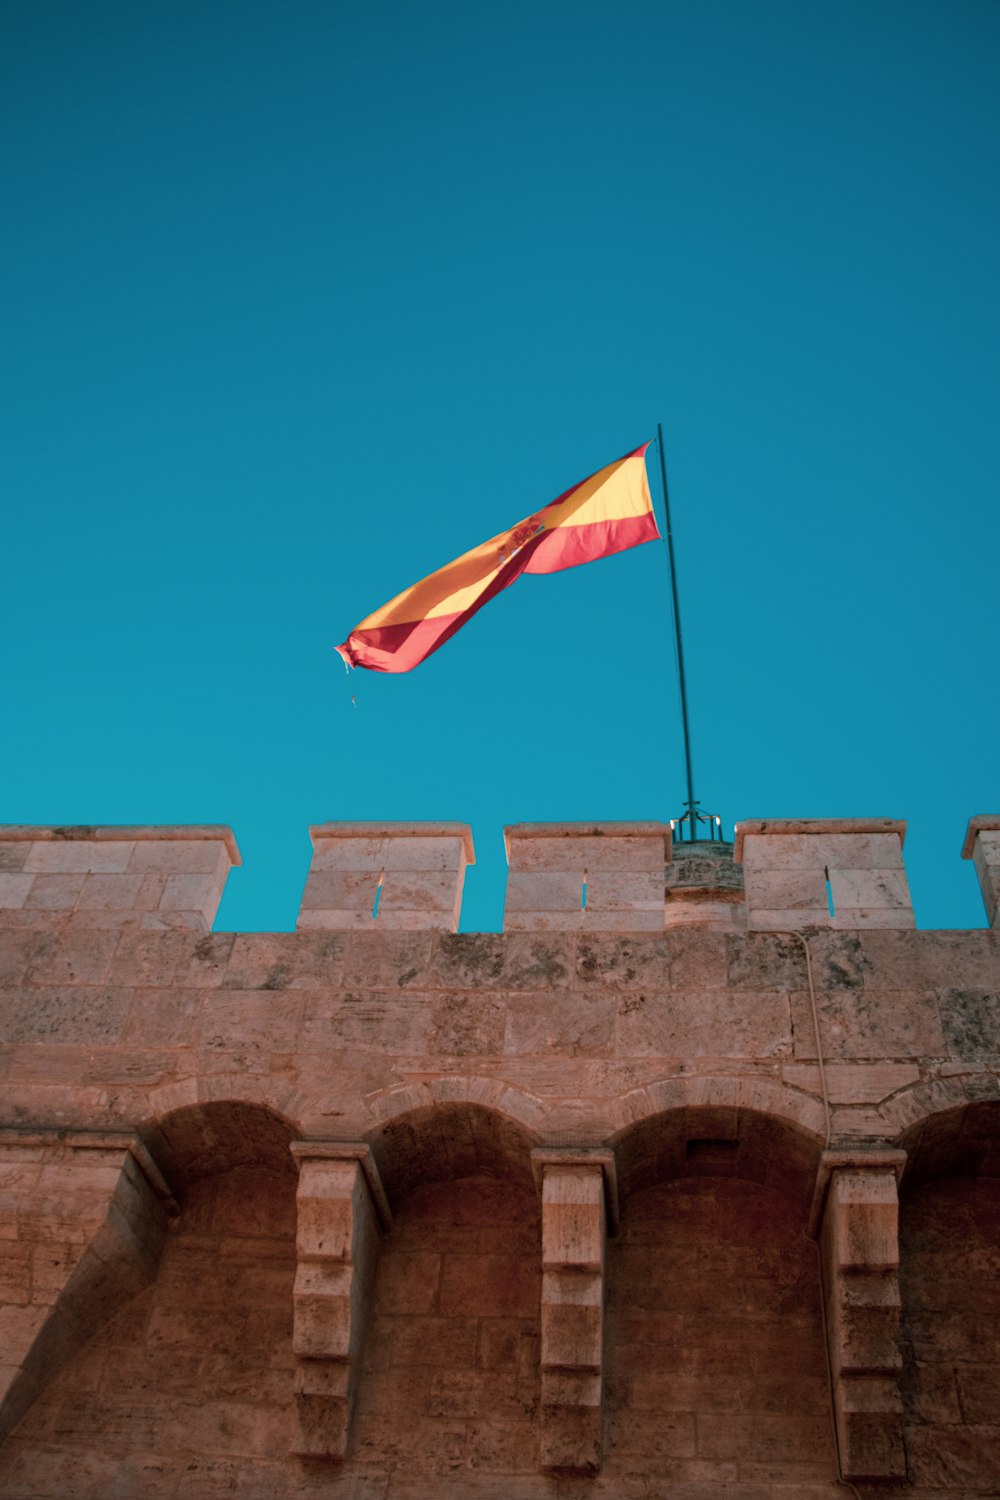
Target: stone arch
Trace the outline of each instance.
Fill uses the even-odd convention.
[[[907,1152],[904,1181],[909,1190],[921,1183],[949,1176],[1000,1177],[1000,1098],[969,1097],[968,1084],[973,1081],[981,1087],[982,1074],[938,1080],[918,1085],[898,1099],[898,1114],[904,1119],[920,1108],[921,1112],[898,1133],[895,1143]]]
[[[672,1077],[635,1090],[619,1101],[619,1113],[627,1120],[609,1141],[616,1153],[619,1180],[623,1197],[644,1185],[690,1175],[732,1176],[776,1189],[808,1211],[820,1157],[825,1144],[825,1113],[820,1099],[767,1078],[750,1080],[725,1077]]]
[[[431,1181],[477,1175],[511,1180],[522,1186],[533,1186],[530,1152],[539,1139],[537,1122],[544,1114],[539,1100],[498,1080],[474,1077],[443,1078],[389,1091],[374,1102],[373,1109],[380,1119],[365,1135],[391,1200]]]
[[[383,1122],[415,1109],[434,1104],[465,1103],[492,1108],[507,1115],[529,1132],[537,1130],[546,1115],[546,1106],[539,1097],[502,1079],[479,1075],[448,1075],[414,1084],[395,1086],[371,1097],[370,1110]]]
[[[931,1077],[901,1089],[880,1105],[879,1112],[885,1122],[885,1140],[910,1150],[917,1145],[922,1128],[926,1122],[977,1102],[983,1098],[984,1073],[971,1071],[943,1077]],[[993,1079],[990,1089],[992,1099],[1000,1098],[1000,1087]]]
[[[273,1108],[238,1097],[222,1098],[214,1097],[203,1101],[187,1102],[146,1119],[139,1128],[139,1136],[178,1197],[203,1178],[242,1168],[254,1168],[294,1177],[294,1166],[289,1147],[301,1134],[293,1122]]]

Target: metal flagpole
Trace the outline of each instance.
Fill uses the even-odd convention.
[[[691,743],[676,564],[673,538],[662,426],[658,421],[657,435],[666,524],[666,536],[670,575],[684,745],[687,791],[686,812],[675,821],[677,837],[683,838],[683,824],[688,823],[688,839],[697,840],[699,822],[706,822],[712,825],[712,833],[719,821],[715,816],[699,813],[694,794]]]

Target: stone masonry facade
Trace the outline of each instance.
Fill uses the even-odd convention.
[[[754,820],[737,825],[735,844],[672,844],[670,824],[519,825],[506,830],[509,873],[503,933],[457,933],[472,837],[462,824],[318,825],[295,933],[217,933],[212,923],[238,847],[226,827],[0,828],[0,1494],[15,1500],[329,1497],[333,1500],[817,1500],[848,1493],[887,1500],[979,1500],[1000,1490],[1000,816],[971,819],[963,854],[976,863],[990,925],[973,931],[917,931],[902,857],[905,825],[893,820]]]

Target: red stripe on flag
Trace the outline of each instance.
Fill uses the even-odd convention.
[[[347,663],[373,670],[394,673],[410,670],[439,648],[480,609],[524,572],[536,548],[545,537],[531,539],[500,571],[469,608],[456,614],[353,631],[343,645],[336,648]]]
[[[584,564],[659,538],[659,534],[653,513],[575,526],[567,523],[540,537],[533,555],[524,570],[527,574],[545,574]]]
[[[451,615],[409,623],[397,624],[352,632],[347,642],[338,649],[353,665],[384,672],[408,672],[440,647],[463,619],[463,615]]]

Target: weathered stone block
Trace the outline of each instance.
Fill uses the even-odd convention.
[[[33,883],[34,875],[27,873],[0,873],[0,906],[18,909],[24,906]]]
[[[453,931],[456,926],[460,909],[460,894],[456,889],[456,878],[454,872],[425,871],[421,872],[387,869],[384,876],[377,920],[383,923],[393,912],[437,914],[449,920],[433,924]]]
[[[315,830],[312,872],[350,872],[364,875],[388,866],[398,871],[424,872],[433,871],[449,872],[455,868],[457,861],[456,839],[465,839],[460,825],[454,825],[458,831],[448,835],[421,834],[412,836],[387,834],[381,837],[350,837],[337,833],[326,836]],[[470,854],[466,849],[466,861],[472,863]]]
[[[884,1271],[897,1269],[899,1262],[898,1233],[898,1204],[895,1174],[891,1169],[853,1170],[849,1168],[837,1168],[831,1180],[827,1212],[832,1213],[835,1227],[833,1245],[836,1266],[842,1271],[857,1269]]]
[[[573,1391],[574,1403],[570,1404],[564,1383],[560,1383],[552,1400],[547,1399],[551,1378],[543,1375],[541,1422],[539,1453],[541,1468],[554,1473],[594,1474],[600,1470],[602,1458],[602,1419],[600,1406],[583,1403],[580,1399],[581,1391]]]
[[[329,1359],[300,1359],[295,1367],[294,1382],[295,1392],[343,1400],[347,1400],[350,1372],[349,1366],[346,1362]]]
[[[511,912],[505,918],[504,932],[581,932],[655,933],[664,930],[664,917],[661,910],[640,910],[592,912],[588,910],[528,912]]]
[[[505,1054],[517,1056],[537,1054],[556,1055],[564,1051],[574,1055],[609,1055],[612,1050],[616,1010],[615,997],[602,995],[515,995],[506,997],[505,1035],[502,1049]]]
[[[304,1162],[297,1197],[296,1239],[300,1257],[317,1257],[330,1262],[350,1261],[358,1214],[364,1211],[365,1184],[355,1160],[341,1161],[321,1159]]]
[[[0,872],[22,872],[32,845],[26,840],[14,840],[4,839],[0,830]]]
[[[295,1322],[292,1348],[299,1358],[341,1360],[348,1360],[351,1340],[351,1266],[336,1267],[329,1271],[310,1265],[300,1265],[296,1273],[295,1290]]]
[[[350,1406],[345,1398],[299,1389],[296,1393],[297,1431],[293,1451],[304,1458],[341,1460],[348,1450],[350,1424]]]
[[[128,872],[214,876],[217,880],[224,881],[234,863],[240,863],[235,848],[224,836],[193,839],[178,838],[164,839],[137,839],[128,864]]]
[[[314,909],[302,908],[299,914],[296,925],[296,932],[332,932],[352,930],[370,930],[372,921],[372,910],[356,909]],[[413,930],[421,930],[425,924],[415,922]]]
[[[366,912],[370,919],[374,907],[379,881],[379,870],[369,870],[365,872],[326,871],[318,872],[312,868],[307,880],[302,899],[302,911],[317,910],[337,910]]]
[[[603,1264],[604,1240],[604,1186],[601,1170],[578,1166],[561,1169],[550,1165],[544,1171],[542,1209],[543,1237],[543,1263],[546,1268],[575,1267],[599,1272]]]
[[[869,869],[839,868],[835,866],[830,871],[831,892],[835,913],[843,907],[860,908],[911,908],[911,900],[905,871],[900,868]]]
[[[587,887],[587,913],[595,918],[611,912],[646,912],[658,914],[662,920],[664,904],[664,884],[662,866],[651,872],[588,870]]]
[[[885,1481],[906,1479],[907,1471],[903,1432],[902,1403],[895,1380],[878,1375],[861,1375],[839,1382],[836,1389],[836,1412],[839,1452],[845,1477],[852,1481]]]
[[[753,995],[745,991],[737,995],[730,991],[698,991],[690,995],[674,993],[660,994],[643,991],[620,998],[615,1032],[616,1052],[623,1057],[655,1056],[681,1058],[743,1056],[751,1052],[754,1056],[775,1058],[791,1053],[792,1027],[787,994],[769,990]]]
[[[143,883],[143,874],[98,874],[86,875],[77,903],[78,909],[111,910],[122,911],[134,907],[137,903]]]
[[[594,1293],[588,1289],[591,1305],[580,1305],[573,1302],[554,1303],[546,1287],[541,1312],[541,1329],[546,1369],[561,1368],[578,1371],[589,1370],[599,1374],[602,1367],[602,1309],[596,1302]]]
[[[842,906],[835,913],[830,925],[834,928],[854,930],[865,929],[894,929],[899,930],[912,929],[916,926],[914,912],[908,907],[865,907],[855,908]]]
[[[80,896],[84,883],[90,877],[82,873],[68,873],[66,874],[40,874],[34,877],[25,904],[29,909],[59,911],[72,910]]]
[[[876,1373],[888,1374],[899,1370],[902,1363],[899,1340],[901,1302],[897,1277],[892,1273],[881,1276],[864,1275],[856,1278],[846,1277],[838,1287],[833,1309],[832,1335],[835,1340],[839,1367],[863,1374]]]
[[[164,883],[163,893],[158,910],[174,913],[189,913],[201,918],[206,930],[210,927],[221,898],[223,882],[217,876],[200,874],[183,875],[179,874],[168,874]]]
[[[748,890],[748,902],[754,910],[780,911],[806,908],[812,911],[827,911],[826,878],[822,868],[782,869],[754,871]]]
[[[575,1370],[556,1367],[542,1370],[542,1386],[543,1400],[552,1409],[557,1407],[599,1410],[603,1396],[603,1383],[600,1375],[588,1368]]]
[[[804,907],[773,910],[762,907],[753,907],[748,905],[748,928],[752,931],[790,932],[816,928],[824,928],[832,925],[828,906],[810,908]]]
[[[525,825],[511,826],[504,831],[510,869],[527,873],[582,873],[585,869],[592,875],[603,873],[646,873],[660,877],[669,854],[669,825],[638,824],[578,825]]]
[[[26,870],[42,873],[84,872],[89,873],[124,873],[128,868],[135,846],[132,840],[97,841],[96,837],[69,841],[41,841],[32,843],[24,866]]]
[[[507,882],[506,908],[510,913],[531,912],[578,912],[583,910],[583,870],[572,872],[543,872],[510,870]]]
[[[905,833],[905,823],[888,819],[866,820],[851,819],[823,820],[744,820],[736,825],[735,860],[758,870],[792,870],[827,866],[876,869],[896,867],[900,864],[901,841]]]

